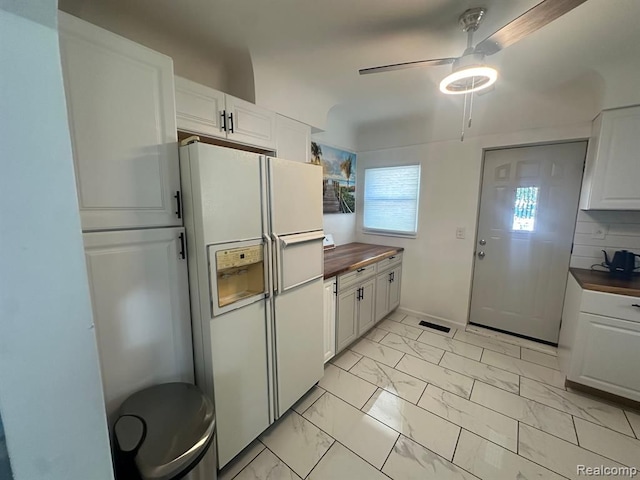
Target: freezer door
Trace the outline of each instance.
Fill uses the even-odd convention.
[[[192,208],[197,231],[201,227],[205,245],[261,238],[263,233],[263,220],[262,197],[261,164],[260,155],[201,143],[195,143],[180,149],[182,167],[182,184],[189,183],[183,190],[185,203],[184,208]]]
[[[310,281],[323,277],[324,265],[323,246],[324,232],[320,231],[289,235],[281,237],[274,236],[276,247],[275,272],[276,276],[275,287],[275,293],[280,294]]]
[[[214,318],[210,321],[211,363],[213,370],[214,398],[216,419],[218,460],[220,469],[226,464],[268,427],[270,420],[270,401],[271,381],[269,377],[268,357],[270,350],[267,349],[270,317],[270,307],[268,299],[237,309]]]
[[[316,165],[308,164],[275,158],[269,158],[269,194],[271,209],[271,231],[280,236],[295,233],[319,230],[323,229],[322,184],[322,168]]]
[[[323,360],[323,279],[319,278],[275,297],[275,328],[278,402],[278,416],[282,415],[316,383],[324,375]]]

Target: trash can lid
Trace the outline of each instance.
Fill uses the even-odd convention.
[[[142,443],[136,455],[135,460],[139,472],[144,480],[163,480],[172,478],[187,468],[204,453],[212,441],[215,423],[213,406],[211,402],[196,386],[185,383],[168,383],[150,387],[131,395],[120,407],[119,416],[135,416],[145,424],[143,433],[131,422],[130,428],[122,429],[122,434],[143,436]],[[122,438],[125,444],[132,441]],[[116,428],[116,435],[120,434]]]

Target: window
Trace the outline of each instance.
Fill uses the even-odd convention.
[[[530,232],[534,231],[534,227],[537,207],[538,191],[538,187],[518,187],[515,192],[514,211],[512,227],[512,230],[517,231],[526,231]]]
[[[420,165],[403,166],[365,169],[364,190],[363,228],[365,232],[374,233],[385,233],[403,236],[415,236],[417,232],[418,200],[420,177]]]

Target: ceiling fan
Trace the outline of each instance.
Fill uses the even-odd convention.
[[[385,72],[417,67],[453,64],[453,72],[440,82],[440,89],[443,93],[452,94],[463,94],[475,92],[490,87],[497,79],[497,71],[492,67],[486,65],[484,59],[515,43],[580,5],[587,0],[544,0],[473,47],[473,35],[481,23],[487,11],[483,6],[466,10],[459,18],[459,22],[467,36],[467,47],[461,56],[408,62],[361,69],[359,71],[360,75]]]

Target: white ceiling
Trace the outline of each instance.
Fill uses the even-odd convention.
[[[450,70],[449,66],[422,68],[359,77],[357,69],[383,64],[460,55],[465,48],[466,37],[457,24],[459,14],[468,7],[485,6],[489,11],[475,38],[479,41],[536,4],[538,0],[183,0],[111,0],[111,4],[125,1],[128,11],[174,35],[220,50],[220,46],[231,49],[248,48],[255,66],[267,62],[284,76],[289,76],[334,100],[341,114],[355,125],[418,114],[435,105],[447,105],[458,100],[443,99],[437,84]],[[613,64],[624,62],[638,63],[640,58],[640,0],[588,0],[586,3],[518,43],[487,59],[501,72],[496,91],[478,99],[491,98],[492,102],[506,101],[518,92],[535,97],[546,92],[561,92],[575,82],[589,86]],[[79,5],[90,0],[66,0]]]

